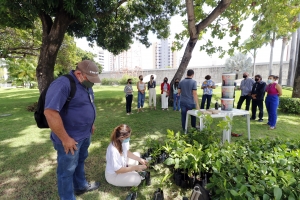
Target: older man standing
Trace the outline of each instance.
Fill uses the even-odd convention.
[[[246,100],[246,110],[249,111],[250,103],[252,98],[251,95],[252,87],[255,82],[254,80],[249,77],[249,73],[245,72],[244,71],[243,76],[244,80],[241,81],[240,87],[241,91],[241,95],[238,102],[237,107],[237,109],[241,109],[242,103],[243,105],[244,100]]]
[[[64,76],[60,77],[51,83],[46,95],[45,105],[45,109],[44,113],[51,130],[51,138],[54,147],[57,152],[57,183],[59,196],[61,200],[74,200],[76,199],[74,194],[79,195],[85,192],[97,189],[100,185],[100,183],[88,183],[85,177],[84,163],[86,158],[88,157],[88,151],[91,141],[91,134],[93,134],[95,129],[94,123],[96,115],[96,109],[94,103],[94,94],[92,88],[93,85],[100,82],[98,68],[91,60],[85,60],[77,64],[76,70],[71,70],[69,73],[74,80],[76,85],[76,92],[74,96],[69,102],[68,106],[64,106],[68,99],[69,94],[71,90],[70,85],[70,81]]]

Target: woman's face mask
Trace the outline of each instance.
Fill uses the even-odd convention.
[[[271,84],[275,81],[272,79],[268,79],[267,82],[269,84]]]
[[[130,137],[129,137],[125,139],[121,142],[124,143],[128,143],[130,141]]]

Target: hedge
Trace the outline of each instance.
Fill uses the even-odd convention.
[[[291,113],[300,114],[300,98],[281,97],[280,96],[280,100],[279,107],[282,112]]]

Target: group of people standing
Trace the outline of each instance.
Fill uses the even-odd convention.
[[[92,88],[95,83],[100,83],[98,67],[91,60],[84,60],[77,65],[75,70],[71,70],[69,74],[76,85],[76,91],[73,98],[69,99],[71,89],[70,82],[67,77],[63,76],[52,82],[47,91],[45,98],[44,114],[51,130],[50,137],[53,143],[53,147],[57,152],[57,182],[58,192],[60,199],[67,199],[76,200],[75,195],[79,195],[100,188],[100,182],[90,182],[86,181],[84,164],[88,155],[88,151],[91,141],[91,136],[95,131],[96,108],[94,102],[94,93]],[[129,149],[129,144],[131,133],[131,128],[125,124],[121,124],[115,128],[111,134],[111,141],[107,148],[105,177],[108,183],[117,186],[127,187],[139,185],[144,178],[139,172],[144,171],[147,167],[147,161],[141,158],[138,153],[132,153]],[[246,101],[246,109],[249,109],[250,98],[253,101],[252,107],[259,107],[260,110],[259,119],[262,119],[263,112],[262,103],[265,91],[268,94],[265,101],[269,116],[268,123],[270,129],[274,129],[276,125],[277,115],[276,111],[279,103],[279,98],[282,94],[281,86],[276,82],[278,77],[272,75],[268,77],[267,85],[263,82],[260,75],[256,75],[254,80],[250,80],[246,72],[241,85],[242,94],[238,104],[239,109],[245,99]],[[181,120],[183,131],[185,128],[186,116],[187,110],[200,109],[198,101],[197,88],[197,82],[193,79],[194,75],[194,71],[189,69],[186,78],[180,81],[177,78],[173,87],[174,99],[176,99],[177,106],[174,110],[181,109]],[[146,84],[143,81],[143,76],[139,76],[139,82],[137,83],[138,95],[138,112],[143,112],[143,107],[145,99]],[[127,84],[124,89],[126,96],[126,111],[130,116],[133,96],[132,80],[128,79]],[[166,76],[163,83],[161,83],[162,109],[167,109],[168,106],[167,102],[170,92],[170,85]],[[212,91],[215,87],[209,76],[205,76],[206,80],[201,87],[205,91],[203,95],[203,99],[207,99],[208,106],[211,99]],[[150,108],[156,109],[156,93],[155,91],[156,83],[152,75],[148,84]],[[191,115],[191,123],[192,127],[196,127],[196,117]],[[255,119],[255,112],[252,112],[252,119]],[[204,107],[204,105],[202,100],[201,107]],[[68,106],[65,105],[68,100]]]
[[[263,103],[266,92],[267,94],[265,100],[265,104],[268,114],[268,122],[265,124],[269,126],[269,130],[272,130],[276,128],[277,116],[277,111],[279,104],[279,98],[282,94],[282,89],[280,85],[276,82],[279,77],[274,75],[269,75],[267,82],[262,81],[262,75],[255,75],[254,80],[249,77],[249,73],[245,72],[243,75],[244,80],[241,81],[240,87],[241,91],[241,95],[238,102],[237,109],[241,109],[242,104],[246,99],[246,110],[249,110],[251,99],[252,101],[252,114],[251,119],[254,120],[256,119],[256,114],[257,108],[259,109],[258,122],[263,122]]]
[[[152,111],[152,109],[156,110],[156,82],[154,79],[154,75],[150,75],[150,81],[148,81],[148,83],[143,82],[143,77],[144,76],[140,75],[136,86],[137,86],[138,95],[137,99],[138,101],[137,109],[137,113],[142,112],[144,112],[143,107],[144,109],[144,104],[146,96],[146,90],[148,87],[149,95],[149,107]],[[161,84],[161,106],[162,110],[168,110],[168,103],[170,92],[170,84],[168,83],[168,79],[166,76]],[[126,100],[126,111],[127,115],[133,114],[131,111],[133,96],[133,94],[132,79],[128,79],[124,89]],[[180,109],[180,96],[178,92],[179,79],[175,79],[175,81],[173,87],[173,110],[175,111],[179,111]]]

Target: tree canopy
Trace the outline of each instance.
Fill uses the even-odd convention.
[[[41,44],[39,59],[36,71],[40,92],[53,80],[54,67],[58,51],[64,38],[64,34],[67,33],[72,36],[80,37],[87,37],[90,42],[96,41],[97,45],[115,54],[128,49],[134,38],[149,47],[148,34],[150,32],[156,33],[160,37],[167,37],[169,34],[169,20],[172,15],[176,14],[179,0],[133,0],[120,0],[116,1],[110,0],[100,0],[94,1],[76,0],[78,1],[68,0],[42,1],[38,0],[25,1],[21,0],[12,1],[5,0],[0,1],[0,25],[15,28],[33,28],[35,19],[40,18],[42,25],[42,46]]]

